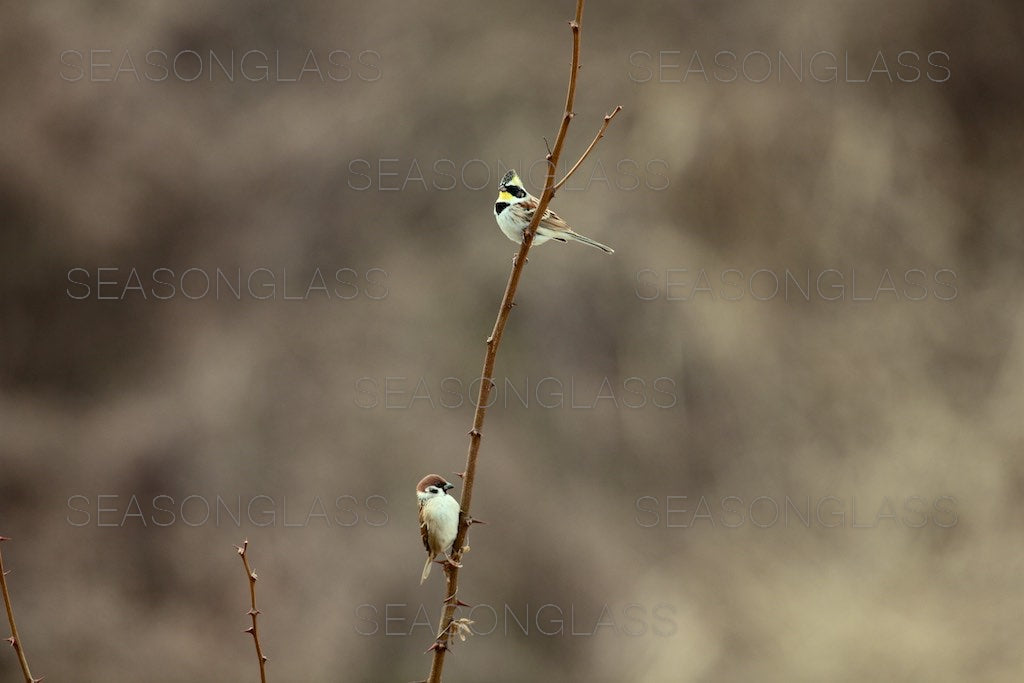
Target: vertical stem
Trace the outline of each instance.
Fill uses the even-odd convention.
[[[6,580],[7,571],[4,568],[2,554],[0,551],[0,589],[5,607],[11,631],[11,636],[7,639],[13,647],[17,655],[22,672],[24,677],[25,683],[35,683],[39,679],[34,679],[31,674],[17,628]],[[0,536],[0,544],[11,539],[6,537]]]
[[[493,387],[493,372],[496,356],[514,301],[520,278],[539,223],[554,194],[554,176],[571,118],[579,66],[581,22],[585,0],[577,0],[576,15],[570,25],[573,35],[572,62],[564,113],[553,148],[547,156],[549,166],[544,189],[533,217],[523,236],[523,241],[515,258],[492,332],[486,342],[486,350],[479,393],[472,427],[469,433],[470,439],[460,507],[462,512],[459,530],[453,545],[453,560],[460,560],[472,520],[470,513],[478,454],[482,438],[482,429],[490,394]],[[436,641],[432,647],[433,657],[428,683],[441,683],[446,651],[451,634],[450,630],[458,604],[457,596],[459,568],[445,564],[447,597]]]
[[[252,621],[252,626],[244,630],[253,636],[257,655],[259,663],[261,683],[267,683],[265,665],[268,659],[263,653],[258,634],[257,621],[257,617],[260,612],[256,607],[255,588],[255,584],[258,578],[256,573],[251,570],[247,557],[247,549],[248,541],[245,539],[242,546],[236,546],[236,549],[242,560],[244,568],[248,577],[251,607],[248,612]]]

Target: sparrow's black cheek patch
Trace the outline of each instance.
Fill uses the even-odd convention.
[[[510,205],[506,202],[496,202],[495,207],[495,214],[499,214]]]
[[[516,186],[511,186],[506,188],[508,192],[517,198],[523,198],[527,195],[523,188]]]

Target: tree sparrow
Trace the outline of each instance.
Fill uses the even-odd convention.
[[[457,535],[460,516],[459,502],[446,492],[455,487],[437,474],[429,474],[418,483],[416,491],[419,508],[419,517],[422,539],[428,555],[421,577],[421,584],[426,580],[430,572],[432,562],[440,555],[444,555],[451,564],[456,565],[450,556],[451,547]]]

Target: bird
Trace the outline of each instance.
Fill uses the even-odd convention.
[[[416,492],[419,508],[420,529],[424,546],[428,556],[421,575],[421,586],[429,575],[432,563],[438,556],[443,555],[452,566],[461,566],[452,559],[450,554],[458,529],[461,513],[459,502],[447,492],[455,486],[436,474],[428,474],[420,480],[416,488]]]
[[[494,208],[495,218],[500,229],[512,241],[521,244],[525,231],[533,217],[539,203],[538,199],[526,191],[516,171],[512,169],[504,175],[498,187],[498,195]],[[547,209],[537,227],[533,244],[538,245],[552,239],[564,242],[571,240],[597,248],[609,254],[614,253],[614,249],[573,231],[567,223],[551,210]]]

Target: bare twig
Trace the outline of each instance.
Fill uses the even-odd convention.
[[[11,631],[11,635],[7,640],[12,646],[16,652],[23,675],[25,683],[37,683],[43,679],[37,679],[32,677],[18,632],[5,576],[8,572],[4,568],[2,554],[0,552],[0,587]],[[0,535],[0,544],[11,539]]]
[[[565,183],[577,170],[603,136],[611,121],[618,113],[622,108],[620,104],[610,113],[605,116],[603,120],[603,124],[594,139],[577,162],[553,188],[553,192],[557,192]]]
[[[580,167],[582,157],[559,184],[555,184],[555,174],[573,111],[579,65],[581,24],[585,0],[577,0],[575,17],[569,24],[573,37],[572,62],[564,112],[554,145],[547,153],[548,170],[544,188],[530,224],[524,232],[522,243],[514,261],[492,332],[486,341],[486,350],[479,393],[471,430],[466,469],[461,475],[464,481],[460,503],[462,518],[453,547],[452,558],[455,562],[443,564],[446,577],[446,598],[437,638],[427,652],[434,651],[428,683],[441,683],[445,657],[455,633],[462,634],[469,630],[467,623],[462,629],[453,617],[458,606],[468,606],[457,598],[460,561],[465,550],[469,526],[480,521],[472,519],[470,512],[478,455],[482,437],[482,429],[491,391],[494,387],[493,374],[496,356],[515,297],[521,275],[540,220],[559,186]],[[622,107],[617,107],[612,113],[606,116],[601,130],[584,155],[588,154],[603,135],[611,120]]]
[[[251,608],[248,612],[252,621],[252,626],[244,630],[253,636],[260,670],[261,683],[267,682],[265,665],[268,659],[263,653],[258,634],[257,617],[261,612],[256,608],[255,589],[255,584],[258,578],[256,572],[251,569],[247,557],[247,551],[248,541],[244,538],[242,546],[236,546],[236,549],[241,558],[249,583]]]

